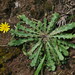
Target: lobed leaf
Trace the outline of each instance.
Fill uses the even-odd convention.
[[[29,59],[33,59],[37,54],[37,52],[29,56]],[[28,56],[28,53],[27,54]]]
[[[23,31],[16,31],[14,32],[16,36],[21,37],[38,37],[40,35],[30,33],[26,33]]]
[[[38,50],[36,55],[32,61],[30,65],[33,67],[36,66],[36,62],[37,63],[40,51],[41,51],[42,45],[40,45],[40,47],[36,50]]]
[[[37,23],[28,19],[25,15],[19,15],[19,18],[23,20],[26,24],[30,25],[31,27],[35,29],[36,27],[36,25]]]
[[[44,22],[43,26],[44,24],[43,28],[44,26],[44,31],[47,31],[47,20],[48,19],[44,18]]]
[[[54,28],[56,23],[59,18],[60,17],[58,13],[54,13],[52,19],[51,17],[51,21],[50,21],[48,26],[47,29],[47,33],[51,32]]]
[[[60,43],[66,46],[73,48],[75,48],[75,44],[71,43],[66,41],[58,40]]]
[[[67,34],[62,33],[62,34],[52,36],[52,37],[60,39],[62,38],[65,39],[71,39],[75,37],[75,34],[69,33],[65,33]]]
[[[49,50],[48,46],[46,44],[46,48],[47,58],[47,66],[50,67],[50,70],[54,71],[56,67],[55,68],[55,63],[52,59],[52,57]]]
[[[45,60],[46,55],[44,55],[44,56],[41,60],[41,61],[36,70],[34,74],[35,75],[39,75],[39,73],[41,70],[43,66],[43,64]]]
[[[33,48],[27,53],[28,55],[32,55],[32,54],[38,47],[39,45],[40,47],[41,41],[40,41],[38,42],[33,46],[35,47],[31,47]]]
[[[59,45],[58,47],[57,39],[55,39],[53,45],[56,52],[60,60],[64,60],[64,56],[62,54],[59,50]]]
[[[70,30],[74,28],[75,28],[75,22],[73,22],[73,23],[65,25],[62,26],[55,29],[55,30],[50,33],[50,37],[52,35],[55,35],[62,32]]]
[[[69,54],[69,53],[65,47],[66,46],[61,45],[60,44],[59,49],[63,54],[64,56],[68,56]]]
[[[17,39],[11,40],[8,44],[8,45],[13,46],[18,46],[24,43],[29,41],[33,41],[35,39],[30,38],[28,39],[21,39],[15,40]]]
[[[54,58],[53,60],[56,61],[57,60],[57,56],[55,51],[52,45],[50,44],[53,42],[49,41],[51,42],[47,41],[47,44],[49,48],[50,52]]]

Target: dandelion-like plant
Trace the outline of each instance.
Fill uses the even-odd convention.
[[[0,31],[2,31],[4,33],[9,31],[10,29],[10,28],[9,24],[5,22],[6,23],[1,23],[0,26]]]
[[[71,24],[64,25],[60,27],[57,27],[56,24],[59,18],[60,17],[58,13],[54,13],[52,16],[51,20],[49,23],[46,18],[44,18],[43,23],[40,21],[32,21],[28,19],[25,15],[20,15],[19,17],[21,21],[17,23],[17,26],[16,24],[15,29],[11,29],[11,34],[13,37],[13,38],[9,43],[10,46],[16,46],[23,45],[23,49],[22,49],[24,54],[29,56],[29,60],[30,59],[32,60],[30,64],[31,66],[36,68],[35,73],[34,71],[34,75],[40,75],[40,71],[41,71],[43,67],[46,68],[48,68],[49,71],[55,71],[56,67],[56,65],[61,65],[61,62],[65,60],[65,56],[68,56],[69,54],[68,50],[70,47],[75,48],[75,44],[71,43],[68,41],[67,40],[67,39],[71,39],[75,37],[75,34],[65,32],[67,31],[75,28],[75,22],[69,23]],[[26,49],[27,46],[29,46],[29,42],[30,43],[32,47],[29,51],[27,50]]]

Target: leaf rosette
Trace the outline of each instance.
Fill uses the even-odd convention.
[[[13,38],[12,39],[9,43],[10,46],[16,46],[23,45],[23,46],[22,50],[24,54],[29,56],[29,60],[30,59],[32,60],[30,64],[32,67],[36,67],[37,68],[34,74],[35,75],[39,75],[39,73],[43,67],[45,67],[49,69],[49,71],[55,71],[56,67],[56,65],[58,65],[62,63],[60,62],[65,60],[65,56],[68,56],[69,54],[68,50],[71,46],[71,48],[75,48],[75,44],[71,43],[65,40],[70,39],[71,39],[75,37],[75,34],[65,32],[67,31],[75,28],[75,22],[73,22],[69,24],[64,25],[60,27],[58,26],[57,28],[56,24],[60,17],[61,16],[57,13],[54,13],[52,16],[51,20],[49,23],[45,17],[43,21],[44,22],[38,21],[36,21],[28,19],[25,15],[19,15],[18,17],[21,21],[17,23],[17,26],[16,24],[15,29],[11,29],[11,34]],[[28,51],[26,49],[27,43],[31,43],[32,44],[32,48]]]

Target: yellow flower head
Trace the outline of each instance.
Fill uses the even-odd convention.
[[[9,31],[10,29],[10,28],[9,24],[5,22],[6,23],[1,23],[0,26],[0,31],[2,31],[4,33]]]

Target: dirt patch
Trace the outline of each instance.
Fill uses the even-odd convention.
[[[27,57],[22,54],[19,55],[19,56],[12,61],[9,61],[9,63],[7,63],[8,68],[11,73],[11,75],[33,75],[33,72],[29,65],[30,62],[27,58]]]
[[[21,14],[24,14],[31,19],[34,19],[32,18],[36,19],[41,20],[46,16],[49,21],[50,19],[50,18],[52,14],[52,13],[57,12],[62,16],[60,17],[62,17],[65,15],[69,18],[67,20],[64,18],[68,24],[69,23],[75,21],[75,0],[0,0],[0,23],[4,22],[8,22],[11,26],[12,29],[14,26],[18,21],[17,16]],[[33,75],[34,68],[32,71],[32,68],[29,66],[30,60],[28,60],[26,56],[24,56],[21,52],[21,54],[14,58],[13,58],[9,61],[5,63],[5,67],[7,67],[5,73],[1,74],[4,75]],[[47,69],[44,73],[44,75],[75,75],[75,56],[74,58],[75,51],[72,49],[70,53],[70,58],[68,62],[68,67],[67,64],[61,66],[61,69],[59,66],[55,72],[48,72]],[[8,43],[11,38],[10,34],[9,32],[4,34],[0,32],[0,47],[4,47],[5,49],[5,45],[6,47]],[[62,23],[63,19],[61,18],[62,19],[60,19]],[[73,34],[75,31],[75,30],[73,30]],[[73,60],[72,58],[73,56]],[[62,70],[63,69],[65,70]]]
[[[20,49],[13,47],[0,47],[0,75],[5,75],[3,74],[7,75],[5,74],[11,72],[9,71],[8,70],[6,66],[6,62],[7,64],[10,60],[11,61],[19,55],[21,51],[20,50]],[[4,46],[4,45],[3,44],[3,46]]]

